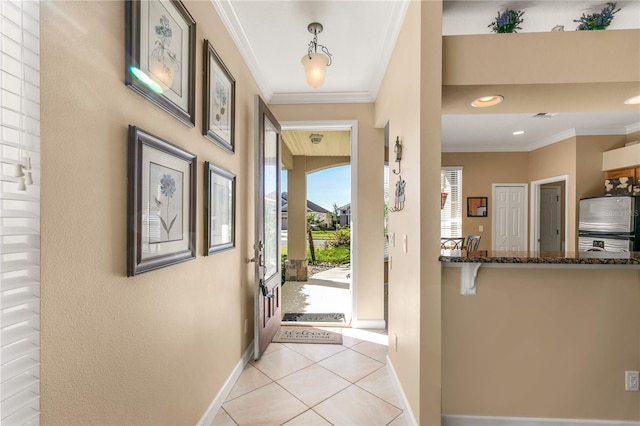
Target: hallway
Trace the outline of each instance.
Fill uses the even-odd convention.
[[[408,425],[386,364],[388,338],[385,331],[343,328],[343,345],[317,344],[286,344],[272,343],[260,360],[247,365],[214,420],[214,425],[353,425]]]

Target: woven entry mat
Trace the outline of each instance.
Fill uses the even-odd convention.
[[[345,323],[345,313],[285,313],[281,321],[290,322],[322,322],[341,323]]]
[[[342,344],[342,334],[340,328],[301,327],[295,326],[281,326],[273,337],[272,342],[279,343],[307,343],[330,344]]]

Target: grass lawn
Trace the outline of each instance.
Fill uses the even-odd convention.
[[[311,232],[314,239],[321,240],[327,240],[333,237],[333,235],[337,232],[334,230],[316,230]]]
[[[316,259],[317,262],[326,263],[343,264],[350,263],[350,247],[346,246],[340,246],[335,248],[327,248],[319,247],[315,249]],[[282,255],[287,255],[287,247],[282,247]],[[311,262],[309,249],[307,249],[307,259]]]

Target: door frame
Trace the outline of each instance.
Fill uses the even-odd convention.
[[[547,186],[545,185],[540,186],[540,195],[542,192],[549,191],[558,198],[554,204],[553,202],[553,210],[555,210],[555,214],[554,214],[557,225],[561,227],[561,222],[562,208],[560,203],[560,199],[562,195],[562,190],[560,184],[556,185],[551,185]],[[557,233],[552,236],[553,240],[558,242],[559,248],[557,251],[562,251],[562,238],[559,233],[559,229],[557,229]],[[540,250],[542,233],[536,240],[538,245],[539,252]],[[543,206],[542,198],[544,197],[540,196],[540,201],[539,208],[540,212]],[[542,221],[542,215],[539,215],[539,220]],[[554,184],[558,182],[554,182]]]
[[[350,131],[351,150],[350,155],[351,177],[351,236],[350,240],[351,260],[351,282],[350,286],[351,300],[351,326],[354,327],[358,324],[357,305],[357,260],[354,254],[357,253],[357,231],[358,227],[357,222],[358,217],[357,198],[357,156],[358,124],[358,120],[305,120],[303,121],[280,121],[281,131],[302,130],[307,130],[311,129],[315,130],[338,131]]]
[[[530,251],[539,251],[539,245],[538,241],[540,233],[540,189],[543,184],[560,182],[565,181],[565,191],[564,208],[565,214],[564,229],[565,227],[564,237],[565,245],[564,252],[568,253],[569,209],[569,175],[561,175],[559,176],[542,179],[531,182],[531,193],[532,197],[531,208],[531,236]]]
[[[496,213],[496,187],[519,187],[524,189],[524,216],[523,223],[524,247],[527,248],[528,236],[528,184],[524,183],[494,183],[492,186],[492,195],[491,199],[492,209],[492,238],[491,245],[492,251],[495,250],[496,234],[498,228],[497,225],[497,221],[498,217]]]

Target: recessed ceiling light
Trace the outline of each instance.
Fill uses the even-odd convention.
[[[486,96],[475,99],[471,104],[474,107],[488,107],[496,105],[502,102],[504,98],[503,96],[499,95],[489,95],[491,96]]]
[[[516,135],[521,135],[525,133],[523,130],[517,130],[519,131],[515,131],[511,134]]]
[[[624,102],[624,103],[629,105],[634,104],[632,105],[639,104],[640,104],[640,95],[626,99]]]

